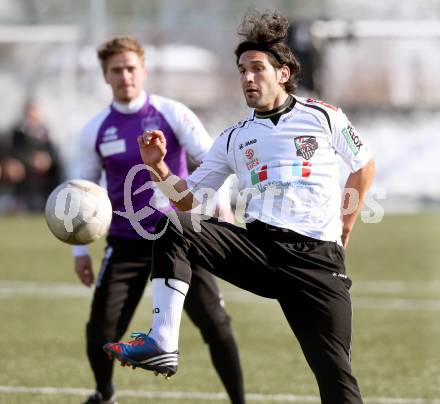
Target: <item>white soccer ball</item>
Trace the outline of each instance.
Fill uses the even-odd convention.
[[[52,191],[47,200],[45,208],[46,220],[49,228],[55,237],[68,244],[76,244],[81,245],[88,244],[98,239],[107,233],[112,219],[112,206],[105,189],[94,183],[86,180],[75,179],[66,181],[61,184]]]

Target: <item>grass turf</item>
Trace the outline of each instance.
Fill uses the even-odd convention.
[[[364,397],[387,397],[440,399],[438,376],[440,372],[440,323],[439,319],[440,303],[439,241],[440,215],[434,214],[386,216],[380,224],[358,224],[352,236],[347,256],[347,267],[354,284],[352,291],[354,306],[353,367]],[[0,216],[0,311],[3,367],[0,376],[0,386],[22,386],[31,387],[52,386],[62,388],[93,388],[92,375],[85,356],[84,326],[87,319],[91,294],[78,283],[74,274],[69,247],[59,242],[49,234],[42,216]],[[247,392],[265,394],[318,395],[314,379],[276,302],[245,295],[246,299],[235,299],[240,290],[221,282],[241,352]],[[133,371],[116,367],[115,382],[119,389],[164,392],[192,392],[219,393],[224,391],[211,365],[207,349],[196,330],[184,316],[181,334],[181,363],[178,374],[168,381],[140,370]],[[78,394],[5,393],[0,391],[0,403],[79,403],[83,397]],[[150,322],[150,303],[147,295],[141,303],[130,330],[146,330]],[[195,403],[193,399],[122,398],[121,403],[157,402],[164,403]],[[104,244],[102,240],[91,246],[95,267],[99,267],[99,260]],[[73,289],[60,289],[60,283]]]

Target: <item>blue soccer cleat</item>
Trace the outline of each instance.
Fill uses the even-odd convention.
[[[103,348],[105,352],[109,355],[110,359],[115,358],[120,361],[122,366],[128,365],[134,369],[138,367],[151,371],[155,373],[164,375],[167,379],[176,373],[178,365],[178,358],[179,354],[177,350],[173,352],[167,352],[161,349],[153,339],[144,333],[134,333],[130,335],[133,339],[127,342],[109,343],[105,344]]]

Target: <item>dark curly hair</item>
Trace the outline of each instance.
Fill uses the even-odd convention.
[[[291,73],[290,78],[284,85],[287,93],[294,93],[297,87],[297,83],[301,69],[300,63],[296,58],[291,50],[285,42],[289,25],[288,20],[283,16],[275,12],[271,12],[267,11],[262,14],[255,10],[251,9],[244,15],[243,20],[238,29],[238,34],[246,39],[237,46],[235,52],[237,66],[241,54],[249,50],[258,50],[267,53],[271,64],[276,68],[280,68],[285,65],[289,67]]]

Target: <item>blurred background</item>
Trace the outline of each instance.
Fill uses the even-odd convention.
[[[42,208],[42,199],[24,204],[11,198],[11,182],[19,183],[32,169],[41,189],[50,188],[61,178],[76,176],[72,163],[78,158],[77,139],[82,126],[110,101],[110,90],[104,85],[95,52],[97,46],[115,34],[132,34],[145,44],[149,74],[147,90],[183,101],[196,111],[213,136],[247,113],[239,87],[233,52],[237,43],[236,28],[249,5],[260,10],[278,9],[291,20],[289,43],[303,63],[303,75],[299,94],[321,99],[343,108],[373,150],[378,166],[378,174],[372,191],[388,211],[413,211],[438,208],[440,199],[440,165],[436,157],[440,147],[440,51],[440,0],[392,0],[366,2],[361,0],[280,0],[276,1],[212,0],[1,0],[0,5],[0,144],[4,160],[12,146],[25,148],[16,132],[22,127],[25,108],[39,110],[35,114],[40,116],[39,139],[50,138],[51,143],[39,147],[46,152],[21,165],[9,160],[4,164],[0,194],[0,212]],[[43,180],[41,173],[49,171],[50,158],[53,162],[50,180]]]
[[[233,52],[237,44],[236,28],[249,5],[260,10],[277,9],[290,19],[289,44],[301,60],[304,69],[298,94],[315,98],[342,107],[372,149],[377,165],[377,176],[370,192],[370,199],[352,235],[346,263],[353,282],[352,292],[354,311],[353,366],[367,404],[440,404],[440,337],[440,273],[439,269],[440,185],[440,0],[258,0],[0,0],[0,309],[2,370],[0,374],[0,404],[77,404],[93,390],[93,379],[85,355],[84,328],[88,315],[92,291],[80,285],[74,273],[70,247],[56,240],[48,231],[42,212],[47,194],[60,180],[75,176],[75,163],[82,157],[77,146],[81,127],[111,101],[111,93],[104,83],[96,55],[96,47],[116,34],[132,34],[145,45],[148,71],[147,91],[178,99],[194,109],[213,136],[248,113],[240,89]],[[240,347],[249,402],[320,403],[315,381],[275,301],[254,297],[222,282],[221,287]],[[211,365],[206,347],[185,316],[181,332],[182,369],[171,382],[117,367],[115,378],[123,404],[147,403],[182,404],[228,402]],[[144,330],[149,321],[150,302],[142,302],[130,330]],[[105,239],[90,245],[95,268],[99,266]]]

